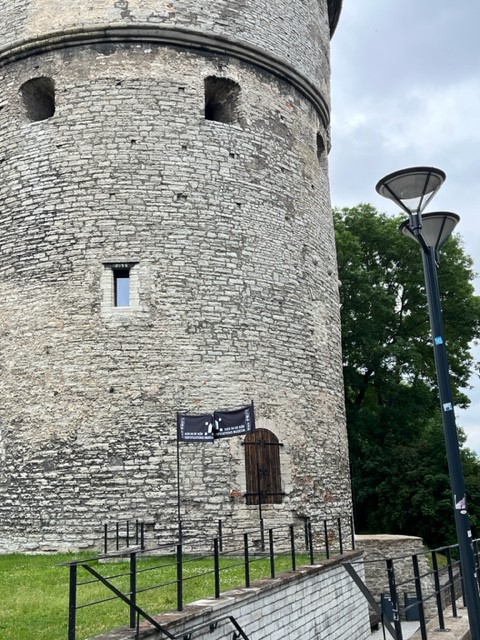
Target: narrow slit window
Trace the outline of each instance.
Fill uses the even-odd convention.
[[[239,84],[232,80],[225,78],[210,76],[205,79],[205,119],[228,124],[240,123],[241,119],[240,114],[240,99],[241,89]]]
[[[326,147],[324,139],[321,133],[319,132],[318,131],[316,138],[317,158],[319,162],[323,160],[325,156]]]
[[[53,79],[46,77],[38,77],[30,80],[21,85],[20,90],[27,118],[31,121],[40,121],[45,120],[53,116],[55,112],[55,87]]]
[[[130,275],[130,269],[126,268],[114,268],[113,271],[114,297],[114,307],[130,307],[130,290],[131,286]]]

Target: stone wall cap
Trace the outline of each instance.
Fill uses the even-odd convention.
[[[356,534],[355,539],[357,542],[380,541],[392,542],[397,541],[415,540],[419,540],[423,542],[422,538],[418,536],[413,536],[394,534]]]

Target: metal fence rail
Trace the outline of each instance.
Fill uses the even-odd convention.
[[[372,626],[382,623],[385,630],[396,640],[403,640],[402,621],[417,621],[422,640],[428,640],[428,623],[433,621],[436,630],[447,631],[444,612],[448,605],[452,607],[452,617],[458,617],[457,600],[464,595],[461,565],[458,556],[458,545],[451,546],[388,558],[366,560],[350,563],[345,567],[365,596],[370,605]],[[377,578],[380,593],[371,593],[355,571],[355,566],[360,563],[367,569],[367,565],[378,565]],[[478,541],[474,540],[473,545],[477,574],[480,588],[480,562]]]
[[[70,572],[68,640],[77,640],[78,618],[82,610],[110,601],[122,602],[125,606],[129,626],[138,632],[140,619],[144,619],[170,639],[175,637],[160,625],[140,602],[142,596],[153,591],[167,593],[181,612],[186,604],[185,589],[189,582],[200,579],[209,584],[211,592],[202,596],[220,598],[222,592],[233,588],[227,581],[229,572],[240,567],[243,578],[241,586],[250,587],[254,570],[263,577],[275,578],[280,557],[284,557],[288,570],[296,571],[298,562],[314,564],[316,560],[341,555],[347,550],[354,549],[353,520],[349,517],[325,520],[314,526],[310,520],[286,527],[264,529],[264,523],[260,523],[260,530],[245,531],[239,535],[225,535],[222,523],[218,521],[216,537],[191,540],[187,537],[160,546],[149,546],[141,522],[136,521],[134,526],[116,523],[113,528],[114,536],[110,538],[105,527],[104,549],[111,547],[113,551],[85,560],[75,561],[67,564]],[[89,598],[91,586],[103,585],[102,597]],[[200,553],[192,553],[191,549],[199,546],[206,550]],[[118,565],[117,561],[123,561],[125,565]]]
[[[135,520],[129,520],[108,522],[103,524],[103,554],[126,549],[132,546],[139,546],[143,550],[161,546],[156,531],[157,525],[153,521]],[[335,555],[343,555],[343,545],[350,546],[351,550],[355,548],[355,541],[352,515],[330,519],[323,519],[317,527],[316,537],[323,536],[323,541],[326,557],[330,556],[330,547]],[[181,528],[183,532],[182,538],[187,539],[191,547],[194,541],[198,544],[203,542],[188,534],[188,531],[209,531],[209,537],[204,536],[204,540],[209,540],[215,537],[219,538],[220,552],[224,547],[223,540],[233,536],[227,533],[225,523],[220,520],[183,520]],[[266,534],[267,528],[264,517],[258,519],[258,545],[261,550],[266,550]],[[308,547],[310,518],[303,518],[303,525],[307,549]],[[172,541],[176,539],[178,543],[182,542],[176,528],[174,535],[169,535],[167,539]]]

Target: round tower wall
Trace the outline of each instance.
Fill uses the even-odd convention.
[[[294,516],[343,516],[351,506],[342,388],[338,288],[326,158],[317,147],[317,134],[328,135],[317,111],[304,95],[280,78],[232,57],[157,45],[119,44],[77,46],[25,58],[3,67],[0,118],[0,156],[3,178],[0,187],[0,312],[2,360],[0,423],[0,530],[7,550],[73,548],[97,544],[104,519],[151,518],[168,533],[176,529],[176,411],[207,412],[255,400],[259,426],[275,432],[281,443],[283,504],[264,506],[265,515],[277,524]],[[181,445],[182,517],[200,522],[224,517],[242,524],[256,521],[258,508],[234,497],[245,492],[245,452],[237,438],[208,445]],[[235,81],[241,89],[235,125],[205,119],[205,79],[214,76]],[[28,117],[21,87],[34,77],[53,80],[56,110],[53,116],[33,123]],[[112,301],[112,266],[130,266],[131,305],[117,308]]]

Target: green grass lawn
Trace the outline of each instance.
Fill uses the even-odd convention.
[[[91,554],[19,555],[0,555],[0,639],[6,640],[66,640],[68,625],[68,598],[69,568],[60,564],[75,560],[91,558]],[[176,584],[176,568],[174,556],[141,558],[138,563],[137,604],[151,615],[170,610],[175,610],[177,605]],[[116,627],[128,625],[129,613],[127,605],[116,598],[107,602],[79,609],[77,613],[77,640],[84,640]],[[184,565],[184,604],[214,595],[213,559],[189,559]],[[241,559],[221,558],[221,592],[244,585],[244,567]],[[114,596],[105,586],[96,581],[78,587],[78,606]],[[91,565],[106,578],[129,572],[129,565],[125,562],[100,563],[96,562]],[[270,576],[270,560],[262,558],[251,564],[251,580]],[[276,560],[276,573],[291,570],[291,558],[279,556]],[[129,576],[120,576],[111,580],[122,592],[128,592]],[[87,582],[94,578],[79,566],[78,571],[78,582]],[[166,582],[173,583],[151,591],[150,586]],[[308,562],[306,556],[298,559],[299,564]]]

